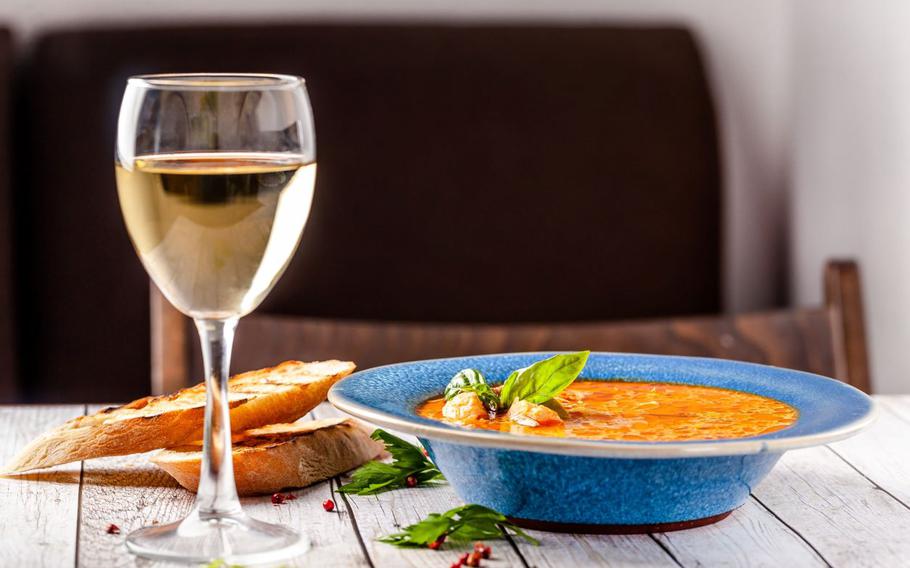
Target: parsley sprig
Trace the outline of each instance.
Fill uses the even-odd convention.
[[[491,509],[475,504],[469,504],[454,508],[442,514],[432,513],[424,519],[405,528],[400,532],[379,538],[381,542],[400,547],[426,547],[431,543],[449,539],[456,541],[463,541],[505,538],[509,534],[520,537],[537,546],[538,541],[507,520],[505,516]]]
[[[421,449],[381,429],[376,429],[371,436],[375,440],[384,442],[386,450],[393,456],[393,463],[369,461],[353,473],[351,482],[338,488],[340,492],[361,495],[371,495],[394,489],[409,487],[408,478],[413,478],[413,485],[428,484],[444,480],[443,475],[423,453]]]

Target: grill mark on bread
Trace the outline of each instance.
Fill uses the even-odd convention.
[[[179,445],[202,437],[205,396],[204,383],[167,395],[141,398],[121,406],[105,408],[91,415],[78,417],[46,433],[29,444],[6,468],[6,473],[14,473],[97,457],[132,454]],[[307,363],[288,361],[274,367],[237,375],[228,381],[230,391],[228,401],[234,431],[242,431],[268,424],[293,422],[324,400],[330,386],[353,371],[354,363],[337,361]]]
[[[292,424],[273,424],[243,432],[234,436],[233,461],[237,488],[240,495],[267,494],[291,487],[302,487],[338,475],[382,454],[384,445],[371,439],[367,430],[350,418],[335,418]],[[198,488],[202,444],[197,442],[165,450],[153,456],[151,461],[170,474],[183,486],[192,492]]]

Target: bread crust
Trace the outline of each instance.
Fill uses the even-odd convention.
[[[30,443],[7,465],[5,473],[17,473],[91,458],[138,453],[179,445],[202,438],[205,401],[205,385],[201,383],[169,395],[142,398],[122,406],[105,409],[90,415],[75,418],[44,434]],[[292,422],[300,418],[325,399],[329,388],[336,382],[351,373],[356,366],[351,362],[332,360],[319,362],[286,361],[276,366],[236,375],[228,381],[232,431],[239,432],[269,424]]]
[[[275,424],[247,431],[235,436],[233,448],[233,464],[237,490],[240,495],[270,494],[289,488],[304,487],[350,470],[380,455],[384,445],[371,439],[368,430],[350,418],[333,418],[293,424]],[[201,444],[196,443],[161,451],[150,460],[174,477],[180,485],[193,492],[197,490],[200,476]]]

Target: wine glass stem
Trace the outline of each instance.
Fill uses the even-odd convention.
[[[196,505],[200,519],[207,519],[237,515],[241,510],[235,484],[232,459],[230,417],[227,385],[234,332],[238,322],[237,318],[223,319],[196,319],[195,322],[200,336],[203,355],[206,387],[206,399],[203,453]]]

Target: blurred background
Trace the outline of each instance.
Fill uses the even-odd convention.
[[[0,401],[116,401],[148,393],[162,347],[149,330],[160,322],[150,308],[148,279],[129,243],[117,206],[112,164],[115,121],[125,79],[131,74],[176,71],[265,71],[304,75],[315,110],[320,165],[314,207],[298,256],[259,312],[315,322],[419,322],[463,327],[527,323],[604,322],[709,314],[730,314],[820,304],[822,267],[830,257],[854,258],[862,269],[867,338],[876,393],[910,392],[910,361],[902,355],[910,336],[910,301],[903,292],[910,278],[910,226],[902,221],[910,206],[910,72],[910,4],[893,0],[823,2],[819,0],[459,1],[222,1],[5,0],[0,9],[0,170]],[[332,334],[288,347],[292,356],[351,356],[332,350]],[[384,328],[383,345],[395,345],[394,329]],[[453,354],[467,347],[454,345],[427,354]]]

